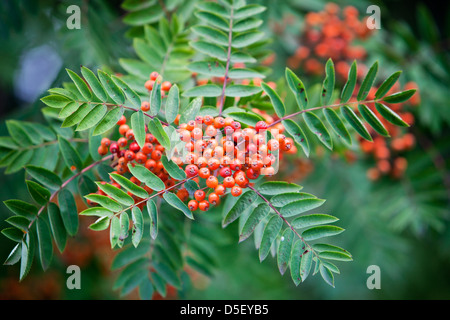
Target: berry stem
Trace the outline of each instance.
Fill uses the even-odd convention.
[[[381,100],[375,99],[373,100],[361,101],[357,101],[341,103],[329,105],[325,105],[311,108],[299,111],[283,117],[279,119],[268,125],[268,128],[273,126],[279,123],[284,120],[291,118],[304,113],[316,110],[324,109],[328,108],[341,107],[345,105],[360,104],[379,102]]]
[[[233,7],[231,7],[230,14],[230,24],[228,38],[228,46],[227,59],[223,86],[221,95],[220,99],[219,116],[223,115],[222,114],[224,104],[226,85],[227,85],[228,75],[231,57],[232,34],[233,20]]]

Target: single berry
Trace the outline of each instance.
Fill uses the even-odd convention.
[[[256,123],[255,128],[255,129],[258,133],[264,130],[267,130],[268,126],[266,122],[264,121],[260,121]]]
[[[159,75],[159,73],[155,71],[153,71],[150,75],[150,80],[151,80],[155,81]]]
[[[122,126],[120,125],[126,124],[126,118],[123,114],[117,123],[117,125]]]
[[[210,203],[214,205],[218,205],[220,202],[220,198],[215,192],[209,194],[208,199],[209,203]]]
[[[209,202],[205,200],[204,200],[200,202],[199,205],[199,209],[202,211],[208,211],[210,206]]]
[[[205,191],[201,190],[196,190],[194,193],[194,197],[197,201],[201,201],[205,199],[206,194]]]
[[[242,194],[242,190],[241,187],[237,186],[235,186],[231,188],[231,192],[232,196],[235,196],[236,197],[241,195]]]
[[[119,150],[119,144],[118,146],[117,142],[112,142],[110,145],[110,152],[113,154],[117,153]]]
[[[150,103],[147,101],[143,101],[141,105],[141,110],[144,112],[146,112],[150,110]]]
[[[218,184],[218,180],[217,177],[211,175],[211,177],[210,175],[206,181],[206,185],[210,188],[215,189],[219,183]]]
[[[185,169],[186,175],[189,177],[193,177],[197,175],[199,171],[197,166],[192,164],[191,165],[187,165]]]
[[[195,200],[190,200],[188,203],[188,207],[190,211],[195,211],[197,210],[199,205],[197,201]]]

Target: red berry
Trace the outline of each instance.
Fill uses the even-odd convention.
[[[218,185],[219,184],[218,181],[217,177],[211,175],[211,177],[210,175],[206,181],[206,185],[210,188],[215,189]]]
[[[264,121],[260,121],[256,123],[255,128],[258,133],[263,130],[267,130],[268,126],[266,122]]]
[[[209,194],[208,199],[209,203],[210,203],[214,205],[218,205],[220,202],[220,198],[217,194],[213,192],[214,193]]]
[[[133,151],[129,150],[128,149],[125,153],[125,159],[128,159],[126,160],[131,161],[135,159],[135,153]]]
[[[117,125],[122,126],[120,125],[126,124],[126,118],[123,114],[117,123]]]
[[[223,178],[228,177],[232,175],[232,171],[230,167],[224,167],[219,170],[219,173]]]
[[[135,136],[134,138],[134,133],[132,129],[130,129],[125,133],[125,137],[129,140],[134,140]]]
[[[105,139],[104,137],[101,141],[101,145],[107,147],[109,147],[111,143],[110,139],[109,139],[105,137]]]
[[[199,200],[199,202],[204,200],[206,195],[205,191],[201,190],[196,190],[194,193],[194,197],[198,202]]]
[[[137,152],[135,158],[137,163],[142,164],[146,162],[147,160],[147,155],[146,155],[142,152]]]
[[[161,85],[161,90],[165,91],[169,91],[172,85],[171,84],[169,81],[164,81]]]
[[[156,81],[152,80],[148,80],[144,83],[146,84],[144,85],[147,90],[150,91],[153,89],[154,83]]]
[[[118,146],[117,142],[114,142],[110,144],[110,152],[113,154],[117,153],[120,149],[119,148],[119,144]]]
[[[229,176],[229,177],[224,178],[223,182],[223,186],[227,188],[232,188],[235,184],[235,179],[233,177]]]
[[[145,112],[149,111],[150,109],[150,103],[147,101],[143,101],[141,105],[141,110]]]
[[[140,151],[140,149],[139,145],[135,142],[134,142],[130,144],[129,150],[130,150],[136,153],[139,151]]]
[[[193,177],[197,175],[199,171],[197,166],[192,164],[191,165],[187,165],[185,169],[186,175],[189,177]]]
[[[239,186],[235,186],[231,188],[231,192],[232,196],[235,196],[236,197],[241,195],[242,194],[242,190]]]
[[[199,207],[201,211],[208,211],[210,206],[209,202],[205,200],[204,200],[199,203]]]
[[[122,137],[120,138],[119,138],[117,142],[119,146],[123,148],[123,147],[127,146],[128,140],[126,138]]]
[[[155,71],[153,71],[150,75],[150,80],[151,80],[155,81],[159,75],[159,73]]]
[[[98,152],[100,156],[103,156],[107,154],[108,152],[108,148],[106,146],[100,145],[98,148]]]
[[[190,200],[188,203],[188,207],[190,210],[191,211],[195,211],[197,210],[199,205],[197,201],[195,200]]]

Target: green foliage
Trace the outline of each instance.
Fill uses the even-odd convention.
[[[259,28],[263,21],[256,16],[265,11],[265,7],[240,1],[171,1],[161,7],[154,1],[125,0],[122,7],[129,12],[123,21],[134,27],[129,31],[137,58],[120,59],[120,65],[129,74],[121,76],[99,69],[96,74],[87,67],[81,66],[81,76],[71,70],[66,70],[71,81],[62,88],[49,89],[49,94],[40,100],[47,106],[42,111],[49,125],[39,125],[11,119],[6,124],[9,136],[0,137],[0,146],[3,152],[0,163],[7,175],[25,168],[27,188],[33,203],[20,200],[6,200],[5,205],[14,215],[6,220],[11,225],[1,231],[5,236],[17,243],[4,263],[10,265],[20,262],[20,281],[29,273],[36,252],[43,270],[49,269],[54,254],[53,241],[60,252],[64,251],[68,236],[75,236],[79,229],[79,216],[93,216],[98,219],[88,227],[93,231],[108,230],[111,248],[120,248],[111,268],[120,272],[113,286],[125,296],[138,287],[141,298],[149,300],[155,291],[166,297],[166,283],[181,289],[186,265],[211,277],[216,266],[211,241],[220,230],[239,220],[239,243],[253,235],[260,262],[276,256],[278,268],[282,276],[288,269],[295,286],[304,282],[309,275],[319,273],[325,282],[334,287],[334,275],[340,271],[331,261],[352,261],[352,255],[344,249],[321,241],[342,233],[344,229],[333,224],[340,219],[329,214],[308,212],[323,206],[325,200],[301,191],[303,187],[297,184],[280,181],[257,182],[240,196],[219,207],[212,217],[195,215],[173,191],[178,187],[185,187],[191,194],[200,187],[166,153],[161,160],[164,170],[177,182],[170,187],[143,165],[128,165],[130,175],[112,174],[111,156],[99,158],[95,148],[102,137],[112,136],[111,130],[125,112],[131,113],[131,125],[138,145],[143,148],[147,129],[168,152],[178,146],[172,138],[176,130],[175,120],[180,113],[180,123],[186,123],[200,114],[227,115],[247,127],[265,119],[252,108],[276,113],[277,119],[269,128],[280,122],[308,157],[312,151],[310,137],[314,136],[331,151],[336,145],[332,132],[350,145],[354,133],[371,142],[372,137],[364,121],[380,135],[389,136],[389,132],[367,104],[374,103],[382,118],[397,126],[408,126],[387,104],[403,102],[411,98],[415,89],[386,95],[399,79],[401,72],[395,72],[380,85],[373,100],[366,99],[376,80],[378,61],[371,65],[356,93],[357,64],[353,63],[338,102],[333,101],[337,94],[334,63],[330,58],[325,65],[325,77],[318,91],[309,90],[294,72],[286,67],[285,78],[289,94],[293,94],[299,111],[289,114],[285,99],[285,92],[278,92],[265,82],[258,86],[251,82],[245,84],[240,80],[252,78],[264,79],[270,71],[256,64],[271,53],[264,48],[267,42]],[[97,205],[79,213],[74,195],[78,191],[83,197]],[[143,85],[153,70],[160,74],[150,94]],[[192,84],[192,72],[209,79],[208,84],[197,86]],[[161,97],[162,80],[174,82],[166,98]],[[141,102],[150,100],[150,112],[140,110]],[[400,213],[397,223],[401,226],[408,224]],[[131,175],[141,181],[140,186],[132,182]],[[107,195],[91,194],[97,188]],[[77,147],[88,142],[88,151]],[[423,220],[431,219],[421,209]],[[236,67],[235,63],[245,63],[245,67]],[[302,114],[301,121],[291,119]],[[425,33],[435,35],[432,28]],[[349,100],[356,94],[357,101]],[[79,190],[71,188],[76,183]]]

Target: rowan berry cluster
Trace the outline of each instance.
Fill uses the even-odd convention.
[[[301,67],[308,73],[317,75],[321,74],[327,59],[332,58],[335,64],[337,76],[342,79],[346,79],[350,64],[355,59],[359,61],[363,60],[366,56],[366,51],[362,46],[354,45],[353,40],[363,40],[368,38],[372,31],[366,25],[365,19],[360,20],[358,10],[352,6],[347,6],[341,11],[339,7],[333,3],[328,3],[325,7],[324,11],[318,12],[311,12],[306,14],[304,30],[300,39],[301,46],[298,47],[294,55],[289,58],[287,62],[292,69],[297,69]],[[364,65],[359,62],[358,75],[360,76],[364,74],[365,70]]]
[[[179,125],[178,132],[179,138],[183,143],[183,150],[178,150],[177,155],[173,156],[172,160],[181,166],[187,164],[184,169],[187,177],[198,177],[204,180],[206,187],[195,191],[193,199],[189,201],[188,206],[193,212],[198,209],[205,211],[209,209],[210,205],[218,205],[222,196],[230,192],[232,196],[240,196],[243,189],[247,188],[251,182],[261,175],[273,176],[276,172],[275,165],[277,165],[279,151],[288,151],[294,148],[294,142],[277,129],[268,130],[268,124],[264,121],[260,121],[253,127],[241,128],[241,124],[230,117],[214,117],[207,115],[203,116],[198,116],[193,120]],[[269,130],[272,138],[267,139]]]

